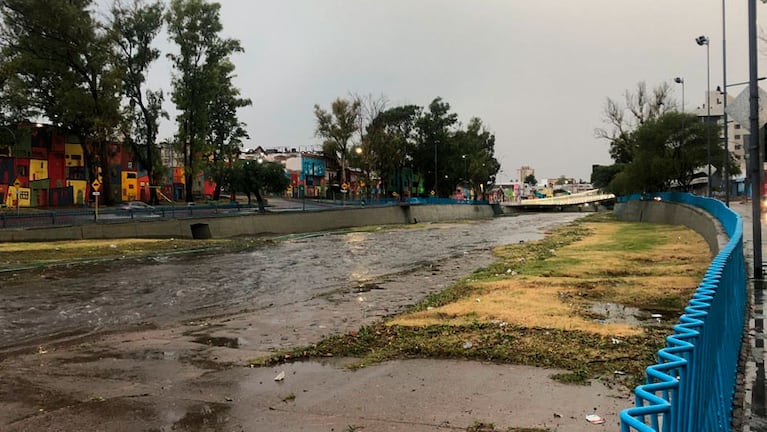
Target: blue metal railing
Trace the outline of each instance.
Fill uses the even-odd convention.
[[[705,210],[719,220],[730,240],[714,259],[671,336],[667,337],[666,347],[658,351],[658,363],[647,368],[647,383],[635,388],[635,407],[621,411],[621,432],[636,430],[641,432],[662,431],[727,431],[731,429],[732,406],[735,390],[738,362],[744,325],[747,290],[747,280],[743,250],[743,230],[741,217],[717,200],[680,193],[662,193],[651,195],[638,195],[622,198],[621,202],[639,199],[657,199],[691,205]]]

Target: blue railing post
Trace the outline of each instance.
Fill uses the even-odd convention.
[[[632,195],[621,200],[652,200],[657,196],[662,200],[690,205],[703,209],[719,220],[730,239],[726,246],[718,253],[674,329],[674,334],[668,337],[666,347],[658,351],[658,363],[647,368],[647,383],[635,388],[635,407],[623,410],[620,415],[622,432],[636,431],[647,432],[661,431],[668,432],[730,431],[739,355],[745,321],[746,289],[745,259],[743,255],[742,222],[741,217],[717,200],[680,193],[662,193],[655,196]]]

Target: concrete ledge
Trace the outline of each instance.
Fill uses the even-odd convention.
[[[699,208],[674,202],[647,200],[648,201],[633,200],[625,203],[620,203],[615,205],[614,213],[619,220],[639,222],[648,222],[675,225],[684,225],[702,235],[708,244],[712,254],[716,255],[727,243],[729,239],[720,223],[714,216]]]
[[[95,223],[78,226],[58,226],[0,230],[0,242],[46,241],[121,238],[192,238],[192,224],[208,224],[212,238],[223,238],[269,234],[285,234],[322,231],[372,225],[407,224],[411,223],[490,219],[495,217],[491,205],[480,205],[448,204],[446,205],[418,205],[345,209],[311,212],[289,212],[258,214],[246,214],[222,217],[185,218],[181,219],[128,221],[117,223]]]

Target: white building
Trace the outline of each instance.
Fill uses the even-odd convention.
[[[746,160],[746,156],[749,132],[731,118],[733,117],[728,116],[728,150],[740,167],[741,173],[739,177],[745,176],[747,172]],[[723,94],[720,87],[715,88],[717,89],[708,93],[708,99],[701,107],[697,107],[694,112],[698,117],[705,118],[710,115],[710,121],[715,121],[721,126],[723,121],[724,103]],[[734,100],[734,96],[728,93],[727,98],[728,106]],[[719,137],[723,140],[723,134]],[[707,107],[710,106],[710,111]]]

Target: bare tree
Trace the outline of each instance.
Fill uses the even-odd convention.
[[[603,122],[608,126],[604,128],[595,128],[595,137],[610,140],[610,154],[617,163],[628,163],[633,156],[631,133],[643,124],[677,108],[677,101],[671,98],[671,86],[665,82],[658,85],[649,93],[645,82],[641,81],[637,85],[635,91],[625,90],[624,95],[624,102],[621,103],[608,97],[605,104]]]

